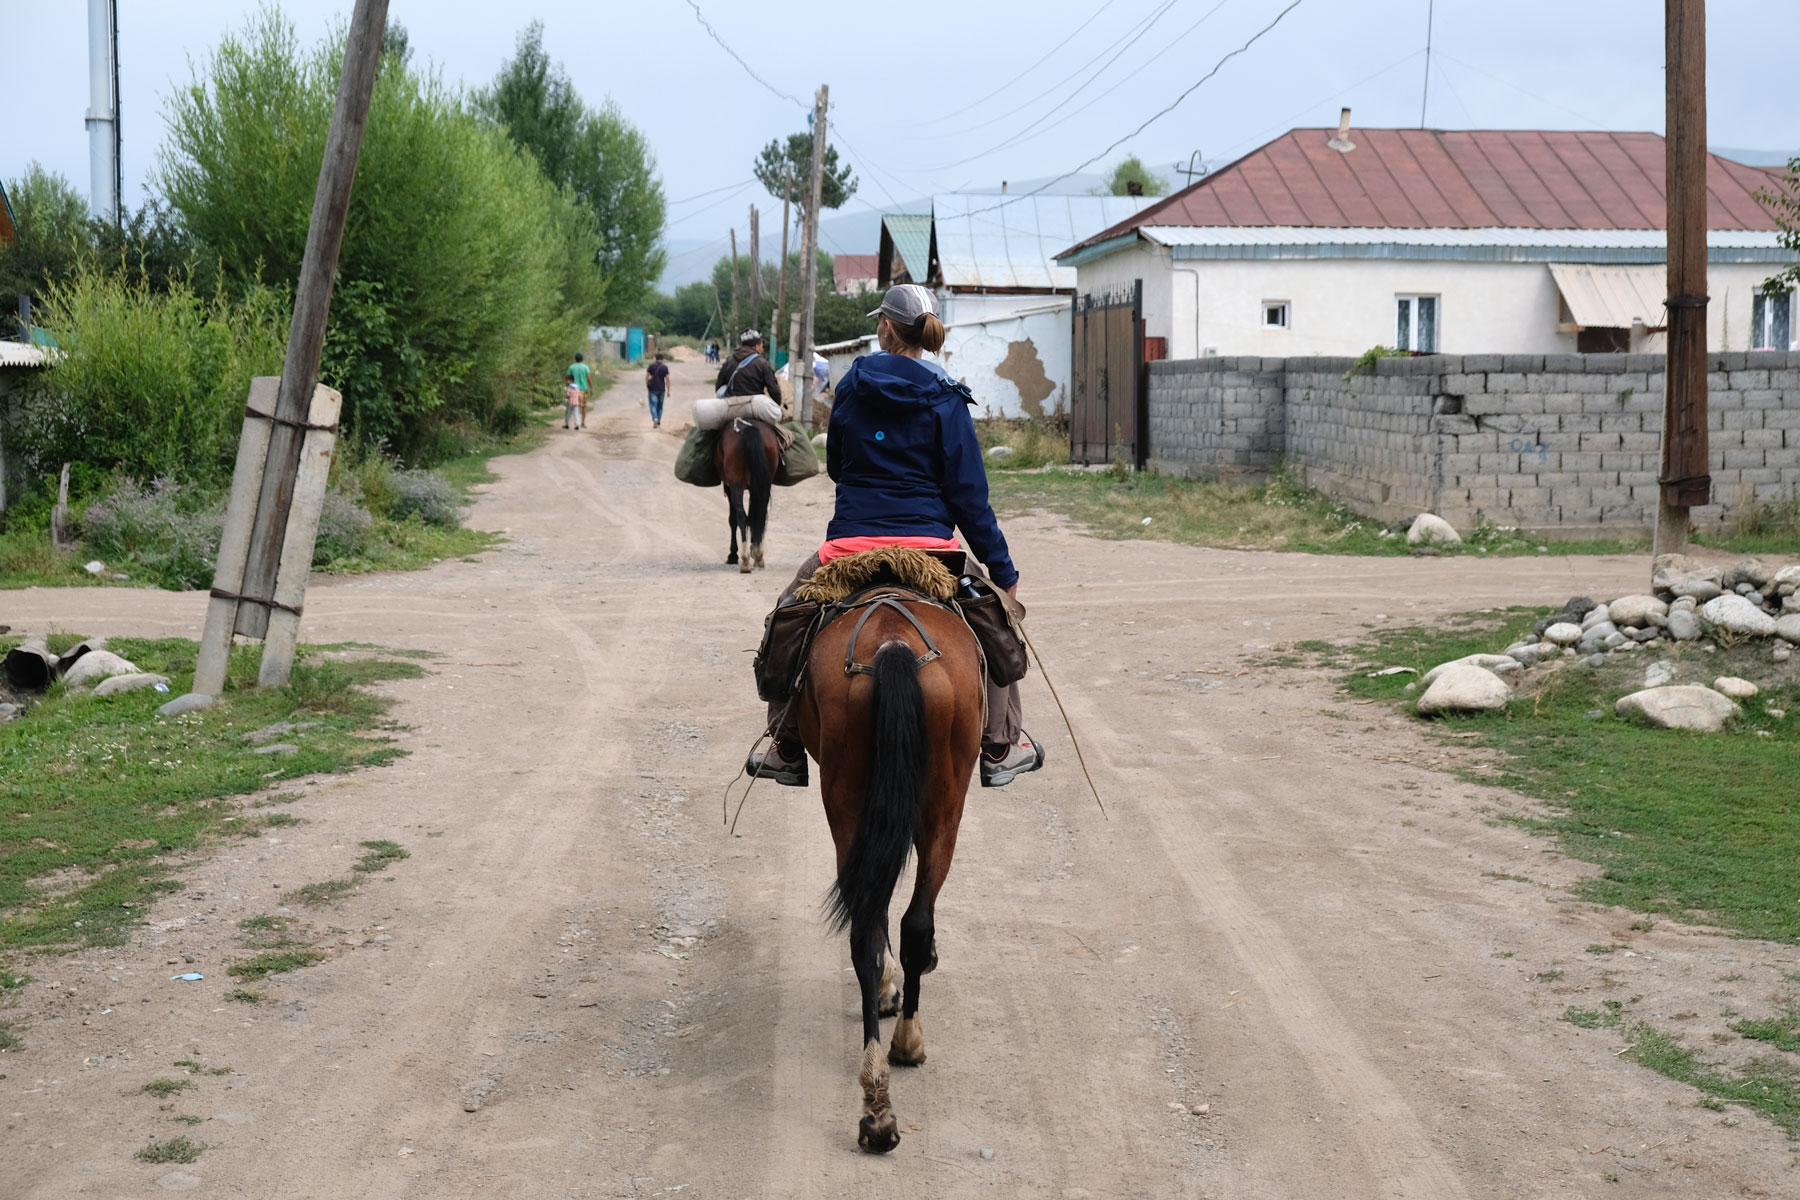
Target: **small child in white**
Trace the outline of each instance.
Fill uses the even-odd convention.
[[[565,429],[573,428],[579,430],[582,426],[581,403],[581,391],[572,373],[566,375],[565,398]]]

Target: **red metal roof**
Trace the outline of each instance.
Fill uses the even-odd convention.
[[[1295,129],[1162,201],[1078,244],[1084,247],[1143,226],[1286,226],[1364,228],[1423,228],[1664,229],[1665,147],[1661,134],[1593,131],[1453,131],[1402,129],[1351,129],[1352,151],[1340,152],[1327,146],[1337,129]],[[1772,215],[1752,194],[1780,183],[1780,170],[1746,165],[1711,155],[1708,168],[1709,230],[1776,230]]]

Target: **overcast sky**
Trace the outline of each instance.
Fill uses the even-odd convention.
[[[937,0],[860,4],[839,0],[699,1],[709,21],[772,87],[809,103],[819,82],[831,84],[835,142],[862,179],[849,208],[885,209],[929,192],[1056,176],[1098,155],[1095,171],[1134,151],[1165,173],[1196,149],[1211,161],[1227,161],[1296,125],[1334,125],[1339,105],[1351,105],[1359,127],[1419,125],[1429,0],[1307,0],[1170,113],[1110,152],[1106,148],[1169,103],[1280,12],[1290,0]],[[779,203],[746,184],[757,148],[804,125],[804,108],[758,84],[707,35],[686,0],[477,2],[464,0],[391,0],[390,15],[409,29],[416,56],[470,87],[488,81],[511,51],[517,31],[534,16],[545,21],[546,43],[590,102],[609,96],[649,137],[670,202],[670,246],[710,262],[734,223],[743,237],[751,200],[777,211],[763,226],[779,235]],[[1445,128],[1592,128],[1663,130],[1661,3],[1649,0],[1436,0],[1427,124]],[[87,188],[87,7],[79,0],[0,0],[0,68],[9,110],[0,144],[0,175],[13,179],[34,159]],[[1800,1],[1710,0],[1709,123],[1712,144],[1769,151],[1800,150],[1800,102],[1791,71],[1800,36]],[[162,141],[164,100],[227,30],[242,26],[258,0],[120,0],[125,195],[141,202]],[[348,15],[351,0],[287,0],[283,7],[310,43]],[[872,254],[874,245],[826,248]]]

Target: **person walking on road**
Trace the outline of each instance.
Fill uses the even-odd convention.
[[[580,402],[581,394],[572,372],[566,375],[565,392],[565,414],[564,429],[580,429]]]
[[[648,405],[653,423],[653,429],[659,429],[668,390],[669,369],[664,360],[664,355],[658,352],[646,372],[646,380],[648,395]]]
[[[590,369],[585,362],[583,354],[577,353],[573,362],[567,370],[567,374],[579,391],[577,428],[585,428],[588,393],[590,384]]]

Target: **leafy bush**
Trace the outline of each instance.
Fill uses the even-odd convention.
[[[164,586],[176,590],[198,588],[210,585],[223,521],[223,507],[218,493],[162,478],[146,486],[127,479],[115,482],[109,490],[88,505],[80,521],[85,541],[93,552],[116,568],[129,562]]]
[[[364,552],[369,543],[373,521],[371,514],[359,504],[355,497],[339,488],[331,488],[324,498],[313,555],[313,566],[324,566],[335,560],[356,557]]]
[[[383,515],[395,520],[404,520],[415,515],[425,524],[448,528],[458,527],[461,522],[461,508],[456,491],[443,475],[432,470],[415,469],[396,471],[392,474],[394,498]]]
[[[361,442],[385,441],[410,461],[424,462],[434,429],[466,421],[485,423],[513,396],[557,383],[545,369],[578,351],[604,297],[600,238],[593,212],[547,179],[536,163],[466,109],[463,97],[432,74],[411,69],[402,54],[389,54],[378,77],[360,156],[325,348],[322,379],[344,392],[344,426]],[[302,52],[292,25],[275,8],[264,8],[238,36],[227,36],[168,105],[170,132],[159,178],[170,204],[195,236],[218,250],[227,277],[245,286],[262,277],[290,287],[297,276],[339,75],[342,35]]]
[[[115,472],[134,478],[169,478],[208,485],[221,483],[231,470],[251,376],[280,373],[286,330],[285,300],[277,293],[253,284],[236,304],[219,295],[205,301],[179,280],[161,293],[120,273],[82,267],[69,282],[50,286],[37,320],[54,333],[64,355],[51,370],[35,373],[26,384],[17,417],[18,433],[8,437],[28,481],[54,476],[64,462],[84,463],[92,474]]]

